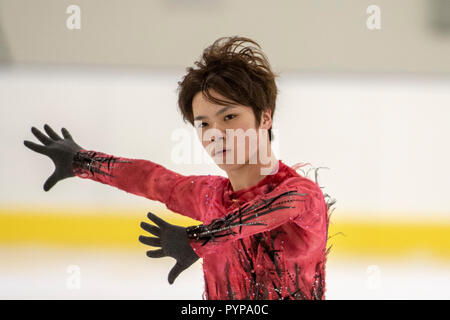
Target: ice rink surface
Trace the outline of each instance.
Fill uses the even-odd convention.
[[[145,250],[128,252],[122,251],[87,249],[80,250],[71,248],[62,249],[35,247],[5,247],[0,249],[0,299],[161,299],[166,300],[177,299],[201,299],[204,286],[201,259],[178,277],[173,285],[168,284],[167,279],[168,272],[175,262],[172,258],[151,259],[145,256]],[[426,254],[406,259],[391,260],[352,258],[334,258],[330,256],[327,266],[327,282],[326,299],[450,299],[448,289],[450,285],[450,264],[426,258]]]

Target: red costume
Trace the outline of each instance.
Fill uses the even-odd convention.
[[[168,209],[202,222],[202,225],[187,228],[190,244],[199,257],[203,258],[203,267],[205,283],[204,299],[325,299],[325,265],[328,252],[326,248],[329,222],[328,207],[321,189],[315,182],[298,174],[295,170],[279,160],[276,173],[268,175],[257,184],[242,190],[233,191],[229,179],[221,176],[207,175],[184,176],[148,160],[121,158],[98,152],[82,150],[81,156],[91,160],[89,165],[81,167],[74,166],[74,173],[81,178],[86,178],[116,187],[127,192],[164,203]]]

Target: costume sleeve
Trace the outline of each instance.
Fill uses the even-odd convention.
[[[214,219],[210,224],[206,225],[191,226],[187,228],[188,237],[192,248],[196,252],[199,257],[220,252],[220,246],[226,242],[233,241],[251,236],[255,234],[271,230],[291,221],[295,223],[302,228],[307,229],[319,220],[321,216],[326,215],[326,204],[321,190],[319,186],[311,180],[301,177],[294,177],[296,182],[287,184],[275,190],[256,199],[253,199],[237,209],[229,213],[225,217],[218,219]]]
[[[186,176],[179,174],[151,161],[140,159],[133,159],[118,157],[100,152],[86,150],[82,149],[74,157],[72,165],[73,171],[75,175],[81,178],[88,179],[110,185],[127,192],[153,200],[163,202],[168,209],[202,222],[203,214],[205,210],[205,201],[198,201],[209,197],[210,186],[216,176],[204,176],[198,175]]]

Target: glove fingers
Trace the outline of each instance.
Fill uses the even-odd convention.
[[[62,139],[47,123],[46,125],[45,123],[44,128],[49,137],[53,139],[54,140],[62,140]]]
[[[163,220],[154,214],[150,212],[148,212],[147,216],[148,218],[159,226],[161,227],[162,226],[166,225],[167,223]]]
[[[46,181],[44,185],[44,191],[49,191],[58,181],[59,180],[56,174],[56,172],[54,172]]]
[[[173,284],[174,280],[177,278],[180,273],[186,269],[187,269],[187,267],[181,265],[177,262],[174,267],[173,267],[169,273],[168,278],[169,284]]]
[[[154,250],[148,251],[147,250],[146,255],[151,258],[159,258],[167,256],[164,253],[162,249],[157,249],[159,250]]]
[[[157,227],[149,224],[145,222],[141,222],[140,227],[141,225],[141,228],[150,233],[156,236],[160,237],[161,235],[160,229]]]
[[[61,130],[63,135],[65,139],[68,139],[73,141],[73,139],[71,135],[67,129],[66,128],[62,128]]]
[[[46,147],[41,145],[39,145],[33,142],[25,140],[24,143],[25,146],[34,151],[48,156]]]
[[[45,145],[48,145],[52,143],[53,141],[48,137],[41,132],[41,131],[34,127],[33,126],[31,130],[34,135],[35,135],[37,139]]]
[[[139,236],[139,241],[144,244],[156,247],[162,247],[160,238],[152,237],[141,236],[143,235]]]

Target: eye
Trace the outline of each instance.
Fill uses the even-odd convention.
[[[234,114],[230,114],[226,116],[225,115],[225,119],[228,117],[233,117],[231,119],[235,118],[237,116]]]
[[[202,128],[206,125],[208,124],[206,122],[202,122],[201,124],[196,127],[201,128]]]

